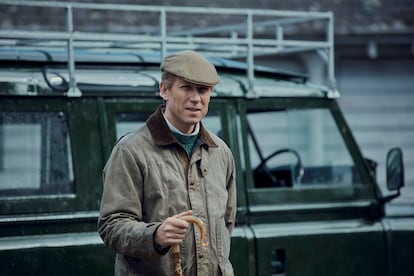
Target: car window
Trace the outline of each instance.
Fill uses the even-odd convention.
[[[70,194],[75,192],[74,178],[72,165],[71,146],[66,115],[62,112],[0,112],[0,196],[24,196],[47,195]]]
[[[298,188],[319,185],[353,185],[361,183],[359,175],[356,171],[353,160],[329,110],[325,109],[293,109],[291,110],[257,110],[248,112],[249,141],[250,161],[253,170],[255,187],[259,188],[266,187],[291,187]]]

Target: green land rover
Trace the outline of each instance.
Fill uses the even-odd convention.
[[[391,149],[386,157],[388,194],[383,196],[376,180],[375,162],[364,158],[344,118],[337,100],[339,93],[334,90],[333,66],[332,13],[291,12],[254,10],[146,6],[49,2],[1,1],[0,5],[33,8],[63,9],[66,15],[66,30],[48,31],[0,30],[0,275],[113,275],[114,253],[105,247],[97,233],[96,226],[102,189],[101,171],[116,140],[126,132],[138,129],[161,102],[158,88],[160,60],[167,53],[182,49],[194,49],[205,53],[216,66],[222,81],[215,89],[211,101],[209,113],[203,121],[207,128],[218,134],[230,147],[236,160],[238,205],[236,226],[232,236],[231,258],[236,275],[284,275],[288,276],[377,275],[400,276],[413,275],[414,226],[412,212],[385,212],[404,184],[404,173],[401,149]],[[73,15],[76,10],[125,10],[139,12],[150,11],[159,16],[160,32],[155,35],[133,35],[90,33],[73,30]],[[273,68],[254,65],[255,56],[304,51],[321,51],[327,53],[329,86],[313,86],[304,75],[279,71]],[[234,14],[245,20],[243,24],[212,28],[203,33],[199,28],[181,33],[168,32],[168,16],[179,12],[186,14]],[[281,34],[285,26],[322,20],[327,27],[324,42],[290,40]],[[277,26],[276,38],[257,38],[253,31],[270,26]],[[238,29],[246,32],[243,37],[223,37],[222,32]]]

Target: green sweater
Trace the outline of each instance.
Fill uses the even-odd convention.
[[[183,147],[187,153],[190,158],[192,154],[192,153],[198,139],[198,135],[184,135],[177,133],[173,131],[174,132],[172,132],[178,141]]]

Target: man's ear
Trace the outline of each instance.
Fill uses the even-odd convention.
[[[160,96],[162,97],[164,101],[167,101],[168,97],[168,95],[167,90],[168,90],[163,82],[160,82],[159,87],[160,92]]]

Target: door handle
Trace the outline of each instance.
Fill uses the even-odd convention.
[[[285,249],[281,248],[277,248],[272,250],[271,267],[271,275],[274,276],[280,276],[284,275],[286,267],[285,268],[286,260],[286,256]]]

